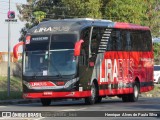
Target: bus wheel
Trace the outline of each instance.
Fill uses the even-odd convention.
[[[100,103],[102,101],[102,97],[100,96],[98,96],[95,102],[98,103]]]
[[[45,106],[49,106],[51,103],[51,99],[42,98],[41,101],[42,105]]]
[[[122,97],[122,101],[125,102],[129,102],[129,95],[123,95]]]
[[[139,93],[139,84],[137,83],[135,83],[133,87],[133,93],[129,95],[129,100],[130,102],[134,102],[138,101]]]
[[[160,84],[160,78],[159,76],[157,84]]]
[[[90,104],[90,105],[95,103],[97,94],[97,89],[94,82],[93,81],[91,88],[91,96],[86,98],[85,97],[85,102],[86,104]]]

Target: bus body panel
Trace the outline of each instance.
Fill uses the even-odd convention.
[[[111,95],[126,94],[133,93],[133,88],[132,88],[135,81],[137,78],[140,82],[140,92],[145,92],[149,91],[153,89],[153,72],[152,74],[153,68],[153,55],[149,52],[118,52],[116,51],[114,52],[109,51],[105,53],[104,58],[102,61],[100,71],[101,71],[99,77],[98,81],[99,87],[99,94],[102,96],[107,95]]]

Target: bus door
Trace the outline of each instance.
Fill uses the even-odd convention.
[[[80,39],[84,40],[84,41],[81,48],[81,53],[79,57],[78,67],[78,71],[80,84],[81,85],[80,88],[81,91],[88,90],[89,90],[88,83],[90,83],[90,82],[92,75],[92,68],[90,67],[89,66],[90,49],[89,47],[90,39],[90,35],[92,32],[93,27],[92,29],[92,27],[88,27],[84,29],[83,29],[80,34]]]

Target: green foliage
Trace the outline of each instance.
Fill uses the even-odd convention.
[[[80,18],[78,17],[82,18],[80,17],[86,18],[84,17],[93,18],[101,18],[102,16],[100,11],[101,5],[101,0],[62,0],[62,4],[68,8],[69,9],[65,11],[65,13],[66,17],[73,18]]]
[[[35,17],[36,22],[40,23],[40,21],[41,21],[46,17],[46,13],[41,11],[35,11],[37,12],[33,12],[33,16]]]
[[[8,98],[7,93],[7,77],[0,76],[0,100],[13,99],[18,99],[22,98],[22,86],[21,82],[22,82],[20,78],[15,77],[11,77],[10,82],[10,95]]]
[[[143,14],[143,5],[140,3],[143,3],[139,0],[112,0],[106,5],[105,14],[108,19],[114,20],[112,21],[128,22],[134,23],[141,24],[141,22],[142,18],[146,15]]]
[[[154,46],[154,58],[155,64],[160,64],[160,43],[154,43],[153,48]]]
[[[160,1],[158,0],[110,0],[106,6],[105,7],[105,11],[104,16],[107,16],[104,18],[110,19],[114,21],[127,22],[143,25],[151,27],[152,35],[157,36],[159,36],[160,32],[160,25],[159,27],[160,19]]]

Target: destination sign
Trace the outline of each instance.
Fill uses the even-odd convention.
[[[44,41],[49,41],[50,37],[49,35],[47,36],[48,35],[42,36],[43,35],[38,35],[36,36],[32,36],[31,38],[31,42],[35,42]]]
[[[36,37],[31,39],[33,40],[31,41],[40,41],[43,40],[41,41],[48,40],[49,40],[49,37]]]

